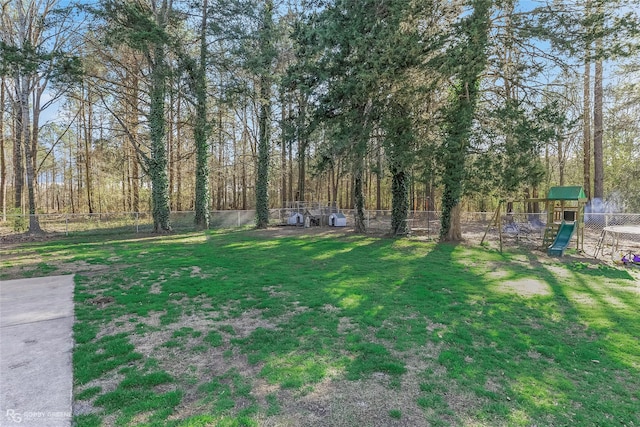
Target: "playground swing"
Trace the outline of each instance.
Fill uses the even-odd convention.
[[[576,249],[582,252],[584,237],[584,209],[587,199],[581,186],[551,187],[546,198],[538,199],[528,199],[521,201],[526,203],[533,202],[544,202],[546,207],[547,217],[542,247],[551,256],[563,256],[565,251],[569,246],[574,234],[576,238]],[[501,200],[487,228],[481,241],[483,243],[491,226],[498,226],[500,245],[500,252],[502,252],[503,242],[503,228],[501,222],[501,211],[505,200]],[[515,222],[510,228],[518,237],[522,229]]]

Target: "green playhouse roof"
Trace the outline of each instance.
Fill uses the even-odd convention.
[[[559,186],[555,187],[550,187],[547,198],[551,200],[573,200],[586,201],[586,196],[582,187],[580,186]]]

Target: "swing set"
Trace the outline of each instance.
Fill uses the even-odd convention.
[[[558,186],[550,188],[546,198],[526,199],[512,203],[523,203],[540,202],[545,203],[545,209],[547,217],[541,249],[546,251],[551,256],[563,256],[565,251],[569,246],[574,234],[576,238],[576,247],[577,251],[583,251],[584,237],[584,209],[587,200],[582,186]],[[481,240],[481,244],[483,244],[490,228],[494,226],[498,226],[500,253],[503,249],[502,209],[507,200],[500,200],[497,208]],[[531,228],[536,229],[539,224],[532,224]],[[516,226],[516,232],[520,229]]]

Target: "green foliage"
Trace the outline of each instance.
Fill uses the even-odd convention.
[[[12,219],[12,227],[14,232],[25,232],[28,228],[28,215],[22,214],[22,210],[19,208],[15,208],[9,211]]]
[[[452,230],[452,220],[453,209],[460,203],[465,179],[467,159],[469,153],[470,141],[478,100],[481,79],[487,64],[487,49],[489,44],[490,16],[491,1],[483,0],[475,0],[471,2],[474,11],[459,23],[452,34],[454,45],[444,54],[445,58],[441,60],[444,68],[443,72],[452,75],[456,84],[450,89],[451,99],[444,112],[445,122],[445,137],[442,148],[442,154],[444,168],[442,178],[443,189],[440,240],[458,240],[457,230]]]
[[[101,417],[96,414],[83,414],[81,415],[74,415],[73,420],[73,425],[77,427],[100,427],[102,424]]]
[[[211,331],[205,336],[204,341],[208,343],[213,347],[218,347],[222,346],[223,342],[223,339],[221,335],[216,331]]]
[[[402,415],[402,414],[401,410],[394,409],[389,411],[389,416],[392,418],[397,419],[401,419]]]
[[[414,13],[423,13],[423,9],[406,2],[377,2],[369,0],[336,1],[310,17],[306,24],[297,27],[294,36],[298,44],[300,63],[295,64],[288,76],[302,86],[309,87],[317,101],[312,127],[322,127],[329,135],[329,142],[321,148],[322,154],[318,165],[320,169],[335,167],[337,159],[346,160],[354,180],[355,226],[357,232],[365,231],[363,194],[364,160],[370,150],[373,131],[382,127],[385,147],[395,178],[393,190],[394,216],[393,234],[404,234],[408,198],[403,192],[408,188],[406,178],[415,155],[412,137],[409,106],[421,103],[411,96],[420,91],[408,75],[421,63],[421,35],[417,27],[402,25],[413,19]]]
[[[103,0],[97,8],[87,7],[91,12],[106,23],[105,41],[111,45],[125,45],[144,54],[149,70],[149,108],[147,113],[150,141],[150,153],[138,152],[144,161],[152,182],[151,197],[151,209],[154,222],[154,231],[160,233],[171,231],[167,166],[165,111],[167,88],[167,81],[170,71],[166,58],[168,47],[173,47],[175,41],[171,34],[172,25],[176,23],[174,10],[169,9],[171,3],[163,2],[154,10],[150,4],[117,0]]]
[[[99,18],[105,21],[110,25],[106,28],[106,43],[116,46],[123,44],[133,49],[148,53],[152,53],[156,46],[169,45],[171,41],[166,25],[170,23],[175,25],[177,16],[173,15],[173,19],[167,22],[167,12],[172,13],[174,11],[158,10],[155,17],[150,3],[136,2],[130,2],[122,0],[102,0],[97,8],[91,7],[86,8]]]
[[[523,186],[537,186],[541,184],[545,176],[544,166],[538,154],[546,144],[553,143],[564,134],[568,121],[556,102],[552,102],[541,109],[534,108],[530,111],[526,111],[520,102],[512,99],[486,113],[482,118],[493,125],[483,127],[477,146],[472,147],[475,154],[470,156],[467,177],[464,187],[465,194],[472,193],[510,195],[517,194]]]
[[[385,133],[384,145],[389,159],[389,165],[392,176],[392,218],[391,229],[392,235],[405,235],[408,231],[406,222],[409,210],[409,172],[415,161],[415,144],[412,119],[408,109],[401,104],[388,106],[388,110],[382,122]]]
[[[282,409],[281,408],[278,402],[277,396],[274,394],[269,394],[266,396],[266,400],[268,404],[267,415],[270,416],[274,416],[280,414]]]
[[[134,346],[129,343],[126,334],[120,334],[112,336],[106,336],[95,342],[88,342],[77,345],[73,355],[74,375],[74,379],[77,384],[84,384],[112,370],[142,358],[141,354],[134,351]]]
[[[356,358],[347,368],[347,378],[353,380],[361,379],[375,372],[385,373],[394,376],[398,376],[404,374],[406,370],[404,363],[392,357],[388,350],[382,345],[371,343],[358,343],[350,347],[350,350],[356,354]]]
[[[582,60],[588,54],[590,61],[600,58],[629,57],[638,51],[638,45],[637,36],[640,30],[637,12],[628,7],[627,1],[619,0],[591,0],[588,4],[590,10],[586,10],[587,4],[572,4],[568,2],[561,3],[562,7],[553,8],[537,7],[532,11],[532,16],[526,23],[525,32],[548,42],[554,50],[568,56]],[[603,46],[597,51],[587,52],[587,46],[591,46],[599,39],[604,40]]]
[[[48,77],[53,84],[74,84],[83,73],[82,64],[78,56],[72,54],[67,46],[58,43],[53,50],[47,50],[51,47],[40,44],[41,40],[32,40],[28,38],[19,41],[8,29],[5,36],[0,42],[0,76],[32,76],[37,74]],[[41,31],[45,32],[55,28],[54,19],[64,20],[69,18],[70,11],[66,9],[56,9],[40,16],[33,16],[34,21],[30,24],[37,28],[34,32]],[[3,11],[8,17],[12,12],[11,7],[7,5]],[[30,18],[22,17],[26,20]]]
[[[81,392],[76,394],[74,397],[77,400],[86,400],[90,399],[98,394],[102,391],[102,388],[98,386],[94,387],[92,387],[85,389]]]

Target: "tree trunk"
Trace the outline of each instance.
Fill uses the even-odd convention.
[[[176,103],[175,90],[170,87],[169,96],[168,128],[167,135],[168,161],[168,182],[170,205],[171,209],[178,212],[177,201],[178,196],[175,190],[175,174],[177,167],[177,159],[173,134],[174,134],[174,127],[180,126],[176,122],[180,122],[180,106],[181,100],[179,96]]]
[[[234,158],[236,159],[233,163],[232,188],[232,209],[238,209],[238,193],[237,189],[238,177],[238,157],[237,140],[235,122],[233,120],[231,124],[232,128],[231,136],[232,142],[232,149],[234,154]]]
[[[382,174],[382,144],[378,143],[377,145],[376,162],[376,210],[378,211],[382,210],[382,192],[381,188]]]
[[[563,187],[565,183],[565,164],[566,154],[564,149],[563,138],[558,138],[557,142],[558,162],[559,176],[559,180],[558,184]]]
[[[264,75],[261,79],[260,97],[261,101],[259,117],[259,132],[258,159],[256,183],[256,225],[258,229],[263,229],[268,227],[269,219],[268,183],[269,149],[269,137],[270,131],[269,127],[270,105],[269,96],[270,98],[270,91],[268,79]]]
[[[288,176],[289,180],[288,191],[288,201],[292,202],[296,199],[294,197],[293,186],[293,175],[294,177],[293,168],[293,145],[291,142],[288,147]]]
[[[268,187],[270,136],[271,98],[271,64],[273,57],[272,48],[273,4],[272,0],[265,0],[260,32],[260,44],[261,68],[259,72],[260,87],[259,122],[258,161],[256,183],[256,225],[258,229],[267,228],[269,223],[269,210]]]
[[[297,200],[304,202],[305,200],[305,194],[306,190],[305,186],[306,164],[306,146],[303,142],[299,141],[298,142],[298,196]]]
[[[14,137],[13,150],[14,191],[14,208],[21,210],[22,208],[23,189],[24,179],[23,142],[23,132],[24,130],[22,110],[20,100],[20,79],[17,75],[14,80],[16,95],[13,103],[14,117],[14,129],[13,133]]]
[[[458,202],[451,210],[450,217],[450,225],[445,236],[443,240],[451,242],[457,242],[462,240],[461,219],[461,206]]]
[[[393,168],[392,173],[392,218],[391,231],[393,235],[406,235],[408,231],[407,224],[409,205],[408,179],[406,173],[402,170]]]
[[[474,11],[469,17],[468,26],[465,30],[468,34],[468,44],[464,47],[460,57],[456,59],[462,68],[457,78],[457,83],[452,92],[452,104],[446,113],[447,132],[444,144],[444,163],[442,209],[440,239],[446,241],[460,241],[462,237],[459,224],[460,204],[462,195],[465,172],[465,164],[468,153],[470,138],[478,96],[481,77],[485,70],[487,59],[485,51],[488,44],[491,1],[485,0],[474,0],[473,5]]]
[[[246,120],[246,110],[243,116],[243,130],[241,140],[242,147],[241,164],[241,182],[242,210],[247,210],[247,173],[246,166],[247,146],[248,132]]]
[[[208,185],[209,173],[207,142],[208,127],[207,118],[206,68],[207,50],[206,30],[207,20],[207,0],[203,0],[202,9],[202,20],[200,38],[200,60],[198,74],[196,81],[196,119],[194,129],[194,139],[196,147],[196,171],[195,194],[195,224],[198,229],[208,229],[210,215],[209,211],[210,201],[210,194]]]
[[[218,170],[215,175],[216,187],[216,209],[220,210],[224,209],[225,195],[225,177],[224,173],[225,157],[225,149],[223,133],[223,119],[222,108],[219,108],[218,113],[218,144],[217,162]]]
[[[120,163],[121,171],[121,177],[120,175],[121,183],[122,210],[124,212],[128,211],[127,201],[128,202],[127,192],[128,184],[129,184],[127,176],[128,172],[129,172],[128,167],[128,163],[125,156],[121,164]],[[123,148],[127,146],[125,145]]]
[[[296,125],[296,133],[298,137],[298,164],[299,168],[298,183],[298,187],[299,201],[305,201],[306,185],[306,154],[308,143],[306,135],[306,131],[304,128],[304,117],[306,113],[306,104],[301,95],[300,105],[300,109]]]
[[[151,72],[151,79],[149,121],[151,144],[151,156],[148,167],[152,183],[152,214],[154,222],[154,230],[157,234],[171,231],[168,187],[165,123],[165,111],[164,107],[166,92],[166,70],[164,46],[156,46],[153,53],[154,57],[154,62]]]
[[[132,193],[133,198],[132,201],[132,211],[136,213],[140,213],[140,163],[138,154],[133,149],[132,156]]]
[[[134,73],[127,71],[126,75],[127,87],[126,99],[124,107],[126,112],[125,123],[125,127],[128,128],[127,137],[128,144],[126,149],[128,161],[128,205],[131,212],[136,213],[140,213],[140,156],[137,150],[138,144],[137,140],[139,132],[138,128],[139,106],[139,97],[138,93],[139,79]]]
[[[91,215],[93,213],[91,175],[91,155],[90,150],[92,143],[92,104],[89,89],[81,101],[83,114],[82,114],[84,125],[84,150],[85,164],[86,190],[88,207],[88,211]],[[83,85],[83,93],[84,91],[84,83]]]
[[[354,228],[356,233],[366,233],[366,227],[364,209],[364,194],[363,190],[364,172],[364,159],[360,157],[355,160],[353,194],[353,201],[355,205],[355,221]]]
[[[591,189],[591,121],[590,89],[591,73],[591,46],[589,42],[585,47],[585,65],[583,81],[583,187],[586,197],[590,200],[592,196]],[[585,12],[587,17],[590,15],[591,1],[587,0],[585,4]]]
[[[281,157],[280,161],[281,165],[281,207],[286,209],[287,195],[287,173],[286,168],[287,164],[286,160],[287,146],[287,135],[284,130],[286,127],[286,119],[287,105],[283,88],[281,96],[281,124],[280,126],[282,130],[281,133]]]
[[[590,71],[591,63],[589,58],[585,62],[583,112],[583,185],[586,197],[591,200],[591,127],[590,84]]]
[[[182,203],[182,160],[182,127],[181,114],[182,96],[178,94],[176,113],[176,136],[173,149],[175,152],[174,170],[175,184],[175,190],[172,186],[171,191],[175,191],[175,202],[174,206],[176,211],[182,211],[183,208]]]
[[[74,193],[73,173],[73,169],[72,164],[73,166],[72,148],[70,144],[69,149],[69,154],[68,163],[69,167],[68,172],[69,179],[68,183],[69,189],[69,199],[71,207],[71,212],[75,214]]]
[[[23,145],[25,156],[27,190],[28,200],[29,222],[29,233],[36,234],[42,233],[36,213],[36,177],[34,165],[35,154],[32,149],[31,138],[31,132],[29,108],[29,84],[25,82],[26,78],[23,76],[23,85],[19,100],[21,113],[23,141]]]
[[[604,175],[603,152],[603,99],[604,95],[603,90],[603,61],[599,56],[595,63],[594,88],[594,100],[593,123],[594,128],[593,141],[594,169],[594,188],[593,197],[603,200],[604,196]],[[602,52],[602,39],[596,40],[596,53]]]
[[[6,203],[6,196],[7,186],[6,180],[7,172],[6,168],[5,149],[4,126],[4,111],[0,115],[0,209],[2,209],[2,220],[6,221],[7,208]],[[5,79],[0,76],[0,105],[3,109],[5,105]]]

